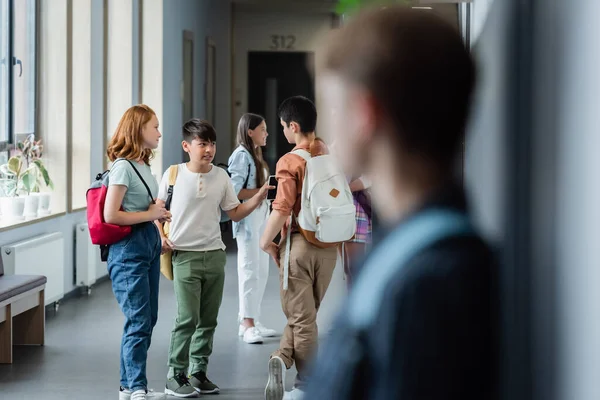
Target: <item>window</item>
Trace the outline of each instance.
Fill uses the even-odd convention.
[[[9,80],[9,73],[10,69],[9,62],[10,57],[9,44],[10,31],[9,27],[10,23],[9,0],[0,0],[0,143],[9,141],[9,117],[10,113],[9,108],[10,101]]]
[[[7,145],[23,139],[35,132],[36,74],[36,0],[0,0],[0,150],[6,151]]]

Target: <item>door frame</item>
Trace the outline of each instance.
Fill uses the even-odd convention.
[[[212,37],[208,36],[206,39],[205,60],[205,73],[204,88],[205,110],[206,119],[216,128],[217,122],[217,109],[216,105],[217,101],[217,92],[216,88],[217,84],[217,47],[215,42]],[[209,115],[209,95],[208,90],[209,86],[208,83],[210,78],[209,74],[210,66],[214,72],[212,89],[213,89],[210,101],[212,101],[212,115]],[[210,52],[213,48],[213,52],[212,67],[211,65]]]

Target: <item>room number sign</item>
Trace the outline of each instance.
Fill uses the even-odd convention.
[[[271,40],[270,43],[271,43],[269,48],[272,50],[293,50],[296,42],[296,35],[270,35]]]

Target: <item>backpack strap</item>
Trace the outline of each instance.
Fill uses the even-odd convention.
[[[291,244],[291,234],[293,218],[293,211],[288,220],[289,221],[286,238],[286,246],[284,259],[283,272],[283,282],[282,284],[284,292],[288,289],[289,271],[290,256]]]
[[[155,201],[153,196],[149,187],[143,178],[141,174],[138,170],[130,160],[126,159],[126,160],[131,166],[136,173],[137,175],[144,185],[146,189],[151,200],[151,204],[155,204]]]
[[[248,164],[248,169],[246,178],[244,184],[242,188],[245,189],[247,188],[251,171],[251,163]]]
[[[165,209],[170,210],[172,200],[173,190],[174,185],[175,185],[178,173],[178,165],[171,165],[169,168],[169,179],[168,184],[169,186],[167,192],[167,198],[165,204]]]
[[[349,297],[347,310],[349,314],[351,324],[359,330],[367,329],[372,325],[384,296],[387,283],[417,254],[436,243],[448,238],[464,236],[468,237],[475,236],[476,232],[466,214],[446,209],[433,209],[414,216],[404,223],[387,237],[373,252],[363,267]]]
[[[307,162],[312,158],[311,153],[304,149],[298,149],[291,152],[291,154],[293,154],[297,155],[301,157]]]

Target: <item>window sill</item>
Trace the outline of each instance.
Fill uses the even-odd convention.
[[[0,214],[0,232],[8,231],[9,230],[31,225],[41,222],[49,220],[66,215],[66,212],[55,212],[48,215],[39,216],[34,218],[30,218],[25,220],[11,221],[4,221]]]

